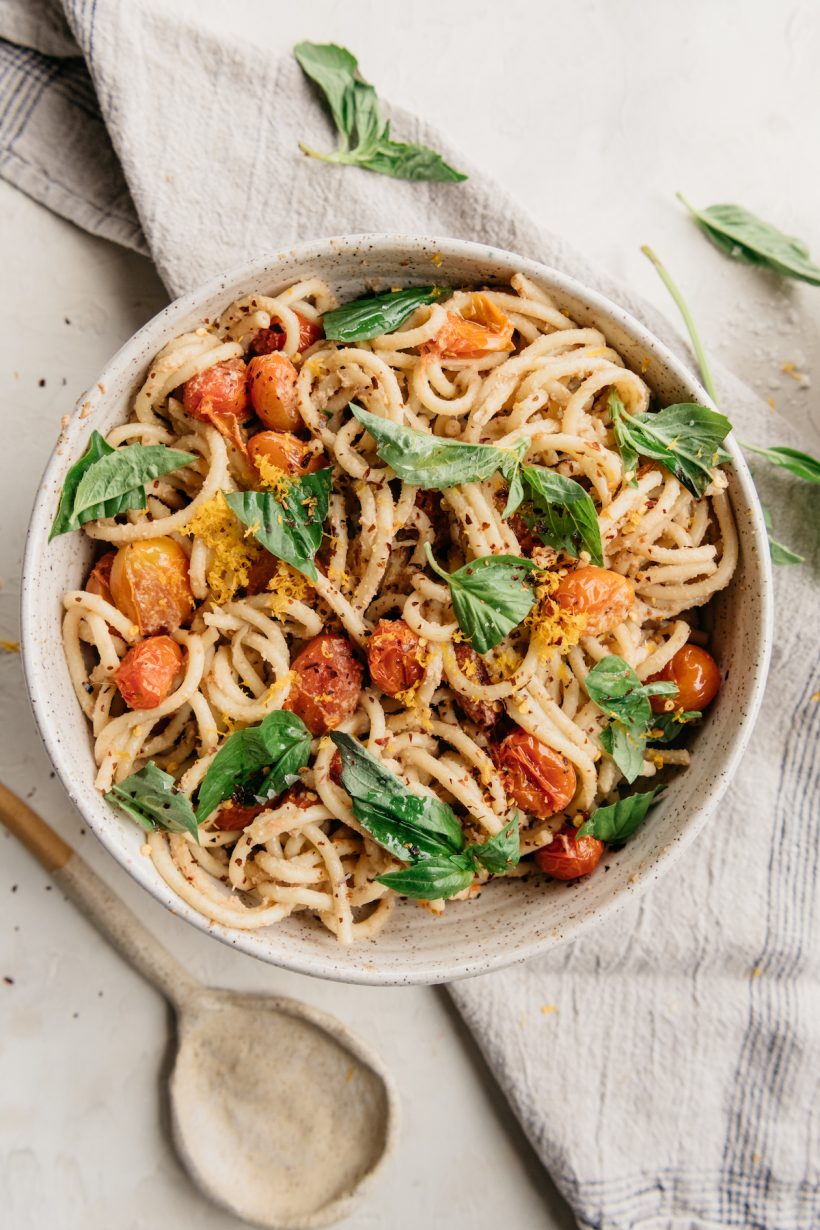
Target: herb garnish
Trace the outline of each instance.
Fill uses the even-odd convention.
[[[740,206],[729,204],[714,205],[701,210],[697,209],[679,192],[677,197],[687,208],[701,230],[717,248],[729,256],[746,263],[765,267],[781,275],[815,285],[820,285],[820,268],[812,262],[808,248],[803,241],[784,233]]]
[[[693,403],[675,404],[653,413],[628,415],[618,393],[612,390],[608,399],[616,440],[626,471],[634,474],[638,455],[646,456],[658,461],[667,469],[697,498],[701,498],[712,480],[714,468],[731,460],[730,455],[719,446],[731,430],[731,423],[725,416],[710,408]]]
[[[531,560],[509,555],[491,555],[472,560],[451,574],[438,565],[433,556],[430,544],[426,542],[425,547],[430,567],[449,584],[452,604],[460,629],[478,653],[484,653],[493,648],[527,617],[535,602],[535,594],[527,576],[538,569]]]
[[[796,476],[810,482],[820,482],[820,461],[812,456],[795,449],[783,446],[776,446],[769,448],[764,448],[741,442],[744,449],[764,457],[773,464],[787,470]]]
[[[339,135],[339,144],[335,152],[321,153],[300,142],[301,150],[311,157],[331,163],[355,165],[374,172],[405,180],[422,181],[459,182],[468,178],[446,162],[440,155],[428,147],[396,141],[391,138],[389,121],[384,118],[374,87],[361,77],[356,58],[346,49],[337,45],[303,42],[294,47],[293,53],[303,71],[322,91]]]
[[[332,468],[327,468],[291,481],[281,499],[269,492],[247,491],[225,493],[225,499],[231,509],[266,550],[286,562],[314,582],[318,575],[313,559],[322,541],[323,525],[328,515],[329,497],[332,486]]]
[[[467,845],[463,830],[451,808],[436,797],[415,794],[350,735],[334,731],[330,735],[342,758],[342,784],[351,798],[354,816],[376,842],[409,866],[377,877],[377,881],[406,896],[424,900],[452,897],[470,886],[480,864],[493,874],[501,874],[518,864],[519,858],[518,813],[499,832],[484,843]]]
[[[196,455],[160,445],[132,444],[119,449],[110,447],[100,433],[95,430],[91,435],[86,452],[69,470],[64,483],[58,509],[49,536],[49,541],[58,535],[77,529],[88,521],[113,517],[130,509],[144,509],[146,505],[145,483],[197,460]]]
[[[343,342],[361,341],[391,333],[399,328],[418,307],[449,295],[451,291],[434,286],[406,289],[362,297],[324,314],[323,326],[326,339]]]
[[[654,695],[675,696],[679,690],[673,682],[663,681],[642,684],[638,676],[624,659],[616,655],[610,655],[601,660],[586,676],[585,687],[590,698],[612,721],[602,732],[601,743],[605,751],[617,764],[627,781],[633,782],[640,773],[649,733],[655,719],[649,698]]]
[[[259,725],[236,731],[227,738],[212,761],[199,788],[196,813],[199,822],[206,820],[219,804],[240,792],[251,793],[259,803],[273,798],[298,780],[300,770],[308,764],[312,737],[304,723],[296,714],[283,710],[275,710],[266,716]]]
[[[178,790],[172,776],[159,768],[152,760],[141,769],[113,786],[105,795],[107,801],[118,806],[125,811],[143,827],[149,831],[159,828],[172,833],[189,833],[199,842],[197,818],[189,798]]]
[[[518,476],[521,482],[510,486],[510,496],[503,516],[508,517],[517,507],[516,498],[528,498],[532,506],[523,513],[524,521],[546,544],[571,556],[577,558],[581,550],[587,551],[593,564],[603,566],[603,550],[597,513],[591,495],[577,482],[542,466],[534,465],[522,465]]]
[[[613,804],[598,808],[577,831],[578,836],[591,835],[608,844],[621,844],[634,834],[646,817],[649,809],[662,787],[657,787],[648,792],[633,794],[617,801]]]

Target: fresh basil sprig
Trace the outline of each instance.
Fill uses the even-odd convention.
[[[702,713],[698,711],[675,710],[671,712],[654,713],[647,734],[648,744],[653,745],[667,745],[673,742],[682,732],[685,726],[702,718]]]
[[[483,481],[499,471],[511,485],[529,446],[529,440],[521,439],[511,449],[500,449],[490,445],[447,440],[423,431],[392,422],[351,403],[350,409],[374,440],[379,458],[394,470],[397,476],[406,482],[425,489],[442,489],[466,483]]]
[[[453,897],[471,885],[479,865],[494,874],[501,874],[518,864],[519,858],[518,821],[517,813],[500,832],[482,843],[467,845],[462,828],[451,808],[440,799],[415,794],[350,735],[332,731],[330,737],[340,753],[342,761],[342,785],[351,798],[354,816],[376,842],[409,866],[377,877],[379,882],[409,897],[430,900]]]
[[[778,541],[772,536],[772,519],[769,510],[761,504],[761,509],[766,529],[772,563],[777,566],[800,564],[805,562],[805,558]]]
[[[732,204],[717,204],[699,211],[679,192],[677,197],[687,208],[701,230],[713,244],[730,257],[751,264],[768,268],[781,275],[815,285],[820,285],[820,268],[812,262],[808,247],[800,240],[784,233],[740,206]]]
[[[276,710],[266,716],[259,725],[236,731],[227,738],[211,763],[199,788],[196,813],[200,824],[225,800],[241,792],[251,793],[259,803],[274,798],[298,780],[299,771],[308,764],[312,736],[301,719],[290,711]]]
[[[448,583],[453,607],[460,629],[476,651],[482,654],[493,648],[527,617],[535,602],[535,594],[527,576],[538,568],[531,560],[509,555],[491,555],[472,560],[452,573],[445,572],[434,559],[430,545],[426,543],[425,548],[430,565],[436,573]]]
[[[149,832],[158,828],[173,833],[189,833],[199,843],[198,822],[193,807],[187,796],[178,790],[172,776],[151,761],[140,770],[112,786],[105,796],[107,801],[120,807]]]
[[[77,529],[88,521],[113,517],[130,509],[146,508],[145,484],[164,474],[196,461],[196,455],[160,445],[132,444],[119,449],[111,448],[98,431],[93,431],[86,452],[70,469],[64,482],[59,505],[49,536],[49,541],[56,536]]]
[[[303,71],[322,91],[339,134],[339,145],[334,152],[321,153],[300,142],[300,148],[309,156],[331,163],[355,165],[374,172],[405,180],[422,181],[458,182],[468,178],[447,163],[438,153],[427,147],[393,140],[390,135],[390,124],[383,116],[374,87],[363,79],[359,72],[357,59],[346,49],[337,45],[303,42],[294,47],[294,55]]]
[[[800,478],[810,482],[820,482],[820,460],[798,450],[783,446],[777,446],[766,448],[752,445],[744,442],[741,446],[746,450],[762,456],[775,465],[785,469]]]
[[[697,498],[701,498],[712,480],[714,468],[731,460],[730,455],[720,446],[731,430],[731,422],[723,415],[707,407],[692,403],[675,404],[653,413],[628,415],[619,395],[612,389],[608,399],[616,440],[626,471],[634,474],[638,455],[646,456],[658,461],[667,469]]]
[[[510,488],[510,498],[503,516],[508,517],[517,507],[515,500],[518,495],[531,501],[531,509],[524,512],[524,521],[546,544],[571,556],[577,558],[581,550],[587,550],[594,565],[603,566],[603,550],[597,513],[591,496],[579,483],[545,467],[523,465],[520,469],[520,487]]]
[[[226,493],[225,498],[230,508],[266,550],[292,566],[313,581],[317,579],[317,571],[313,560],[322,540],[323,526],[328,514],[329,497],[332,486],[332,468],[327,468],[291,481],[281,499],[269,492],[245,491]]]
[[[588,674],[585,681],[585,688],[590,698],[612,721],[601,733],[601,743],[605,751],[617,764],[627,781],[633,782],[640,773],[649,732],[654,719],[649,697],[656,695],[675,696],[679,690],[673,682],[663,681],[642,684],[636,673],[622,657],[610,655],[600,661]]]
[[[325,314],[323,318],[323,326],[326,339],[344,342],[363,341],[394,332],[406,321],[419,306],[432,303],[452,292],[435,286],[411,288],[362,297]]]
[[[633,794],[614,803],[597,809],[577,831],[577,836],[593,836],[602,841],[611,844],[621,844],[631,837],[644,821],[648,811],[662,787],[657,787],[648,792]]]

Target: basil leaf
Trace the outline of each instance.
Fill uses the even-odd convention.
[[[440,855],[462,852],[465,844],[462,828],[451,808],[436,797],[416,795],[356,740],[344,732],[331,732],[330,737],[340,753],[342,760],[342,784],[351,798],[353,813],[374,839],[402,861],[411,861],[421,854]]]
[[[808,247],[800,240],[784,233],[740,206],[729,204],[718,204],[699,211],[681,195],[677,196],[689,211],[702,231],[716,247],[731,257],[750,264],[766,267],[781,275],[820,286],[820,268],[811,261]]]
[[[426,542],[425,549],[433,571],[449,583],[452,604],[461,630],[478,653],[485,653],[496,645],[526,618],[535,603],[534,589],[527,582],[527,575],[538,568],[531,560],[509,555],[484,556],[469,562],[451,574],[442,569],[434,559],[430,545]]]
[[[522,438],[513,449],[500,449],[487,445],[448,441],[427,432],[404,426],[375,415],[352,403],[350,409],[375,441],[378,457],[404,481],[424,489],[440,489],[471,482],[480,482],[500,470],[510,481],[529,447],[529,442]]]
[[[326,339],[347,342],[366,340],[392,332],[399,328],[420,305],[432,303],[444,293],[441,289],[433,286],[407,289],[363,297],[325,314],[323,318],[323,325]]]
[[[577,831],[577,836],[590,835],[610,844],[619,844],[631,837],[645,819],[649,809],[662,787],[657,787],[648,792],[634,794],[605,807],[598,808]]]
[[[627,728],[619,722],[614,721],[602,731],[600,741],[603,748],[616,764],[630,784],[636,780],[642,769],[646,744],[644,736],[640,733]]]
[[[789,471],[796,476],[811,482],[820,482],[820,460],[798,450],[783,446],[777,446],[770,448],[764,448],[743,443],[743,448],[764,457],[772,463]]]
[[[146,508],[146,497],[144,489],[131,490],[120,497],[98,506],[87,508],[81,518],[76,515],[74,509],[76,493],[85,475],[96,462],[116,451],[106,442],[99,432],[93,430],[86,452],[69,470],[64,483],[57,512],[49,534],[49,541],[61,534],[77,529],[87,521],[104,517],[112,517],[129,509]]]
[[[323,526],[328,514],[329,497],[332,486],[332,468],[327,468],[290,482],[283,502],[269,492],[250,491],[225,493],[225,498],[232,511],[250,530],[264,548],[314,581],[318,576],[313,559],[322,541]]]
[[[653,715],[647,734],[649,743],[653,745],[666,745],[672,743],[682,732],[685,726],[702,718],[702,713],[698,711],[676,710]]]
[[[469,846],[466,853],[492,874],[503,874],[519,864],[520,858],[519,827],[519,816],[517,812],[510,821],[497,833],[482,843]]]
[[[798,564],[805,562],[805,558],[790,549],[773,538],[771,531],[772,527],[772,519],[769,510],[761,505],[764,522],[766,527],[771,559],[775,566]]]
[[[624,659],[616,655],[609,655],[596,664],[585,677],[585,688],[590,698],[606,715],[619,721],[629,729],[643,731],[653,717],[649,697],[653,695],[675,696],[679,690],[674,683],[665,681],[642,684],[637,675]]]
[[[626,470],[634,469],[636,453],[658,461],[666,468],[697,498],[701,498],[712,480],[712,472],[715,467],[731,460],[730,455],[719,446],[731,430],[731,423],[723,414],[692,402],[669,406],[657,412],[628,415],[618,393],[611,391],[608,400],[616,439]]]
[[[254,792],[259,801],[264,801],[282,792],[308,762],[311,743],[310,732],[298,716],[288,711],[276,710],[266,716],[259,725],[234,732],[226,740],[212,761],[199,788],[196,814],[199,822],[204,821],[221,803],[249,785],[260,770],[271,769]]]
[[[172,833],[189,833],[199,842],[197,819],[189,798],[179,791],[172,776],[158,768],[151,760],[145,767],[116,784],[105,795],[106,800],[124,810],[144,828],[150,831],[159,828]]]
[[[578,483],[544,467],[523,465],[520,473],[533,505],[534,517],[525,519],[545,543],[576,558],[582,549],[588,551],[593,564],[603,567],[603,551],[596,508],[589,493]]]
[[[465,176],[446,163],[440,155],[427,147],[395,141],[390,137],[390,125],[382,113],[374,87],[364,80],[359,72],[357,59],[347,50],[336,45],[303,42],[294,47],[294,55],[305,74],[319,86],[327,102],[340,138],[339,146],[332,153],[320,153],[300,142],[300,148],[310,156],[326,162],[357,165],[364,169],[402,179],[453,182],[465,180]]]
[[[466,855],[439,855],[420,859],[412,865],[398,871],[386,873],[375,878],[378,882],[410,898],[422,900],[433,900],[451,898],[470,886],[474,878],[474,867]]]
[[[197,455],[159,445],[132,444],[110,452],[93,463],[84,473],[74,495],[74,516],[83,519],[88,510],[111,500],[116,500],[164,474],[188,465],[197,460]]]

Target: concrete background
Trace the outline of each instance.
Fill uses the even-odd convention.
[[[673,198],[678,188],[702,205],[728,200],[744,204],[820,250],[817,66],[820,49],[820,6],[796,0],[729,2],[506,0],[505,4],[417,1],[411,6],[314,0],[307,11],[250,0],[177,0],[178,7],[214,27],[275,47],[302,38],[345,43],[384,94],[436,122],[469,157],[506,184],[534,215],[671,313],[666,293],[638,248],[651,242],[678,279],[699,321],[706,344],[805,432],[806,447],[816,451],[820,413],[810,382],[820,359],[820,291],[731,264],[705,242]],[[12,839],[0,839],[0,1210],[7,1230],[173,1230],[193,1220],[201,1230],[227,1230],[238,1223],[210,1206],[192,1189],[169,1149],[159,1083],[168,1061],[168,1014],[162,1001],[111,952]],[[378,1047],[396,1076],[405,1105],[401,1149],[346,1227],[563,1227],[574,1222],[535,1160],[443,990],[346,988],[279,972],[208,941],[140,892],[83,829],[53,778],[29,713],[18,656],[0,652],[0,778],[43,812],[198,976],[211,983],[296,995],[334,1013]],[[92,239],[0,182],[0,315],[1,440],[0,638],[18,639],[18,576],[28,513],[61,417],[126,337],[164,304],[164,294],[148,262]]]

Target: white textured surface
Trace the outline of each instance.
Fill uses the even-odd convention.
[[[504,181],[541,222],[564,235],[666,309],[665,294],[636,249],[651,241],[683,283],[708,339],[720,335],[722,358],[800,424],[817,400],[779,369],[788,360],[808,374],[817,368],[820,292],[801,286],[783,287],[725,260],[709,248],[673,203],[674,188],[702,203],[735,198],[820,247],[818,154],[805,137],[816,108],[814,68],[820,35],[820,11],[809,3],[748,3],[741,23],[732,6],[619,3],[536,4],[418,3],[404,13],[368,0],[351,7],[314,0],[309,17],[247,0],[227,8],[216,0],[184,0],[204,21],[240,32],[258,21],[257,41],[286,24],[295,37],[336,38],[358,51],[365,72],[401,103],[437,122],[470,158]],[[235,1225],[194,1195],[165,1147],[156,1094],[167,1026],[163,1006],[78,918],[9,838],[0,869],[0,974],[15,981],[0,987],[0,1209],[11,1230],[55,1224],[62,1230],[172,1230],[190,1217],[207,1230]],[[191,968],[210,982],[297,994],[335,1013],[377,1047],[395,1072],[406,1109],[402,1150],[350,1227],[438,1225],[558,1225],[550,1192],[443,996],[431,990],[374,990],[324,985],[271,970],[207,941],[163,912],[120,873],[66,811],[33,730],[15,657],[3,657],[0,776],[45,812]],[[87,238],[0,184],[0,249],[6,294],[0,346],[5,435],[1,459],[4,521],[0,637],[16,637],[17,571],[29,506],[61,416],[117,345],[163,301],[146,263]]]

